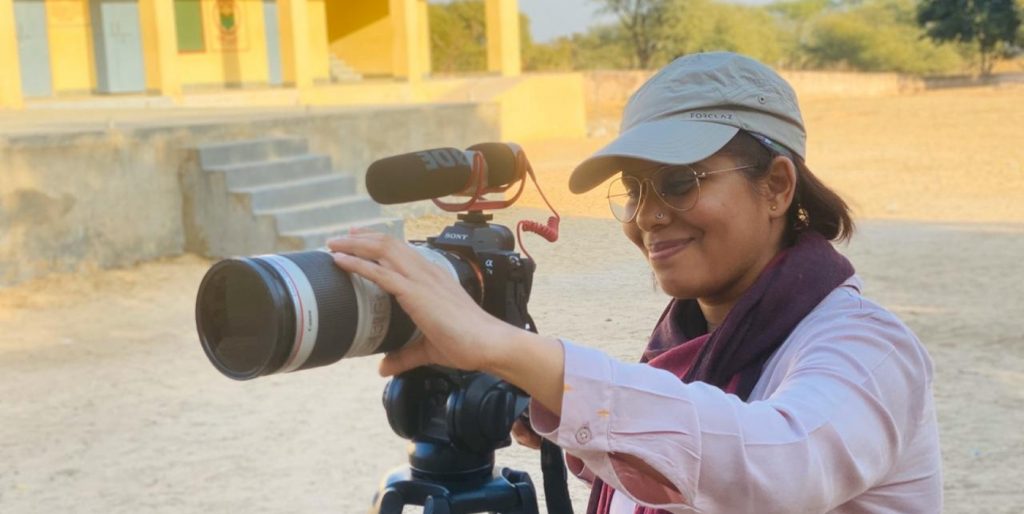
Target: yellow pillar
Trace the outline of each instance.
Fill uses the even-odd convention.
[[[283,82],[299,89],[304,89],[313,85],[313,71],[311,59],[310,37],[308,33],[310,25],[307,0],[277,0],[279,14],[280,50],[281,48]]]
[[[432,72],[431,40],[430,36],[428,0],[418,0],[417,4],[418,18],[419,41],[418,45],[420,52],[419,59],[420,59],[422,75],[427,76]]]
[[[173,0],[140,0],[139,5],[140,24],[142,32],[147,90],[178,100],[183,95],[179,72],[177,40]]]
[[[521,74],[519,10],[517,0],[486,0],[486,31],[488,58],[488,70],[506,76],[516,76]]]
[[[330,63],[328,43],[328,33],[325,0],[309,0],[308,5],[309,28],[308,33],[310,40],[310,66],[311,80],[315,83],[322,81],[326,82],[330,80]]]
[[[0,74],[0,108],[23,108],[23,98],[21,86],[20,63],[18,52],[18,45],[12,0],[0,0],[0,70],[4,70]]]
[[[392,22],[394,42],[393,47],[393,68],[395,76],[405,78],[412,82],[420,82],[425,69],[422,60],[422,51],[418,48],[420,40],[418,36],[420,25],[418,18],[418,0],[389,0],[389,11]]]

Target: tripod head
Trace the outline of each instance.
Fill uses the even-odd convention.
[[[389,382],[384,392],[383,401],[391,427],[399,436],[411,440],[409,459],[413,477],[434,480],[473,480],[490,475],[494,462],[494,451],[511,443],[509,434],[513,423],[527,407],[528,397],[509,384],[487,374],[436,367],[421,367],[406,372]]]

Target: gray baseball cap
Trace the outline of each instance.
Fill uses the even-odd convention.
[[[750,58],[730,52],[695,53],[678,58],[654,75],[632,95],[625,108],[619,136],[576,167],[570,178],[569,187],[574,194],[589,191],[622,170],[635,166],[638,159],[668,164],[691,164],[711,156],[732,139],[740,129],[769,137],[804,159],[806,135],[795,93],[790,85],[772,69]]]

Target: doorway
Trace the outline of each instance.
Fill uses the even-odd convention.
[[[47,97],[52,95],[52,78],[46,12],[44,0],[14,0],[13,4],[21,79],[22,93],[25,97]]]
[[[145,74],[138,3],[133,0],[90,0],[90,5],[97,77],[97,92],[109,94],[146,92]]]

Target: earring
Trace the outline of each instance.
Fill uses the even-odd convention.
[[[770,206],[770,210],[772,211],[776,211],[777,209],[777,205],[773,204]]]

